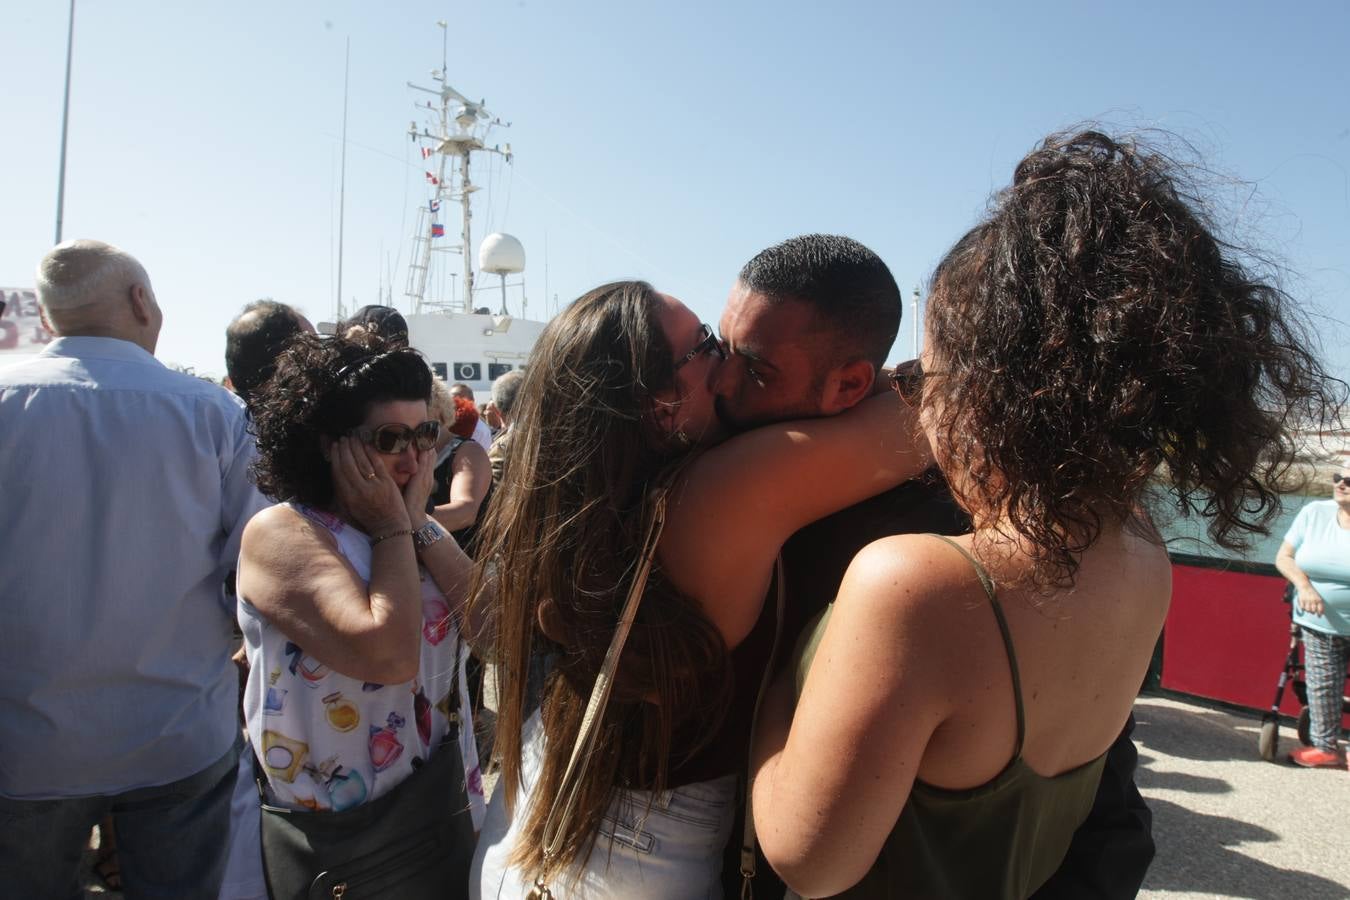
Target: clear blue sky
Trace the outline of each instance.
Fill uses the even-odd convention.
[[[531,313],[618,276],[646,277],[714,323],[738,267],[762,247],[793,234],[825,230],[856,236],[887,259],[907,295],[1010,176],[1014,162],[1047,132],[1087,119],[1168,129],[1194,142],[1214,168],[1252,183],[1223,187],[1224,213],[1242,236],[1279,255],[1294,273],[1285,285],[1313,316],[1335,369],[1350,375],[1350,146],[1350,5],[1340,0],[1281,5],[1254,2],[1018,3],[591,2],[241,2],[222,4],[78,0],[64,236],[108,239],[137,255],[148,267],[167,317],[158,356],[211,373],[223,372],[223,328],[243,303],[265,295],[297,305],[318,321],[333,311],[344,40],[352,38],[344,295],[371,303],[394,256],[395,301],[401,303],[413,206],[425,199],[424,166],[405,135],[416,98],[404,85],[440,65],[440,17],[450,21],[450,83],[515,124],[496,138],[513,144],[515,166],[478,171],[491,188],[476,209],[477,240],[489,229],[510,231],[525,243]],[[26,286],[53,236],[67,7],[63,0],[11,0],[0,8],[5,54],[0,102],[0,286]],[[893,356],[910,354],[908,320]]]

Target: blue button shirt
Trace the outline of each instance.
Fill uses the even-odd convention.
[[[227,752],[236,734],[237,674],[231,662],[233,606],[222,596],[222,577],[234,567],[244,524],[265,503],[246,473],[255,451],[242,408],[226,390],[169,369],[136,344],[111,338],[71,337],[56,340],[37,357],[0,369],[0,708],[0,795],[18,800],[101,795],[178,780],[203,769]]]
[[[1308,577],[1324,601],[1324,615],[1316,615],[1303,611],[1295,598],[1293,603],[1295,623],[1328,634],[1350,636],[1350,531],[1339,526],[1336,501],[1328,499],[1309,503],[1299,512],[1284,539],[1295,551],[1295,562]]]

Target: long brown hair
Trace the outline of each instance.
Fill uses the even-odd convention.
[[[555,653],[555,665],[545,681],[541,707],[547,751],[512,861],[527,871],[551,878],[590,853],[600,821],[618,785],[663,790],[675,747],[690,754],[714,729],[731,693],[725,644],[694,602],[674,592],[655,565],[625,650],[611,699],[600,722],[595,752],[585,761],[574,815],[554,857],[544,859],[544,824],[577,735],[586,704],[632,581],[648,519],[650,490],[669,479],[685,448],[659,437],[651,422],[652,394],[674,382],[673,353],[656,319],[658,296],[649,284],[634,281],[605,284],[576,300],[547,326],[532,354],[520,392],[500,489],[481,531],[481,561],[470,592],[474,603],[490,603],[500,684],[497,741],[503,767],[500,786],[513,810],[521,777],[521,740],[528,666],[537,653]],[[540,605],[551,599],[549,637],[539,631]]]

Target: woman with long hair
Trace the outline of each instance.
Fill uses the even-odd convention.
[[[1053,874],[1094,800],[1104,753],[1121,732],[1147,668],[1171,598],[1171,566],[1149,506],[1202,514],[1216,543],[1229,548],[1264,530],[1279,510],[1278,483],[1293,457],[1292,426],[1325,418],[1331,387],[1279,291],[1259,279],[1212,231],[1178,170],[1163,155],[1089,131],[1051,137],[1022,161],[985,220],[961,239],[936,268],[928,303],[925,346],[918,365],[896,375],[897,390],[916,407],[937,463],[975,528],[963,538],[899,535],[871,544],[854,559],[832,607],[803,637],[793,678],[775,684],[758,725],[752,806],[765,856],[789,885],[802,896],[1023,898]]]
[[[359,329],[346,338],[297,335],[279,360],[275,375],[254,395],[253,418],[259,453],[255,468],[259,489],[278,504],[257,514],[244,531],[237,577],[239,616],[249,663],[243,711],[263,799],[262,843],[269,890],[273,897],[307,896],[317,887],[336,896],[355,883],[407,897],[441,897],[465,881],[483,801],[463,672],[466,657],[458,626],[472,563],[427,513],[439,424],[428,413],[432,374],[419,353]]]
[[[758,617],[783,540],[808,522],[900,483],[927,465],[914,433],[890,427],[904,408],[892,396],[877,396],[832,419],[759,428],[703,452],[721,436],[712,389],[724,350],[715,333],[680,303],[640,281],[604,285],[577,299],[544,330],[527,367],[503,478],[482,528],[473,603],[491,604],[500,681],[497,747],[503,765],[475,862],[472,895],[516,898],[536,884],[556,897],[696,897],[720,895],[722,856],[734,810],[736,760],[713,772],[696,772],[689,763],[716,733],[731,691],[727,652],[746,636]],[[655,544],[655,556],[593,738],[567,776],[587,708],[628,596]],[[549,654],[552,664],[536,713],[528,707],[525,675],[533,657]],[[861,397],[871,386],[871,367],[855,387]]]

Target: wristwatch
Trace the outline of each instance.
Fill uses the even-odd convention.
[[[446,533],[435,520],[430,520],[413,532],[413,539],[416,550],[422,551],[446,537]]]

